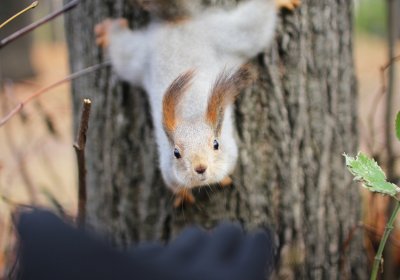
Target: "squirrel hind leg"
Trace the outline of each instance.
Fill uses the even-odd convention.
[[[282,8],[290,10],[293,10],[299,6],[300,6],[301,2],[301,0],[275,0],[275,5],[276,3],[277,8],[281,9]]]

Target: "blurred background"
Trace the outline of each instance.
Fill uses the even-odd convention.
[[[14,257],[14,237],[10,212],[19,204],[36,204],[48,206],[54,209],[59,204],[69,214],[74,215],[76,210],[76,170],[75,166],[71,125],[71,108],[68,83],[52,90],[40,98],[36,99],[24,109],[22,114],[18,115],[0,129],[0,277],[6,274]],[[63,17],[59,17],[0,50],[0,115],[2,116],[22,100],[42,87],[52,83],[68,75],[68,59],[64,36]],[[19,17],[0,30],[1,39],[51,12],[62,7],[62,0],[41,0],[36,8]],[[1,23],[33,2],[24,0],[19,1],[9,0],[1,0],[0,19]]]
[[[14,240],[11,213],[20,204],[36,204],[45,206],[73,217],[76,213],[77,189],[76,163],[73,145],[75,134],[72,130],[71,115],[72,110],[68,82],[48,92],[27,105],[22,112],[16,116],[0,129],[0,278],[7,273],[14,258]],[[374,157],[387,168],[385,124],[385,114],[386,110],[385,97],[386,73],[382,69],[388,62],[387,0],[357,0],[355,7],[355,21],[354,54],[358,84],[359,102],[358,111],[359,121],[360,149]],[[63,78],[68,75],[68,58],[64,35],[63,18],[59,17],[0,50],[0,116],[3,116],[25,98],[43,87]],[[363,192],[364,198],[364,219],[361,227],[365,233],[365,241],[370,257],[374,255],[375,243],[380,239],[386,219],[386,199]],[[13,21],[0,31],[0,39],[28,24],[62,7],[62,0],[41,0],[38,7]],[[30,4],[31,1],[2,0],[0,5],[0,23]],[[394,159],[392,180],[399,177],[398,158],[400,151],[400,144],[393,137]],[[392,105],[395,112],[400,111],[400,100],[398,92],[398,84],[395,84],[395,97]],[[390,242],[395,247],[400,249],[400,234],[398,230]],[[400,268],[400,250],[395,259]],[[399,25],[394,27],[400,38],[400,19]],[[395,82],[400,76],[400,72],[396,71]],[[399,48],[395,48],[395,55],[400,54]]]

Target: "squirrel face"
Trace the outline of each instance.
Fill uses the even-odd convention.
[[[253,75],[246,64],[233,73],[224,71],[218,76],[214,84],[211,88],[211,92],[204,113],[199,115],[194,116],[189,119],[181,119],[178,113],[180,106],[186,106],[181,103],[183,95],[190,89],[194,75],[194,71],[188,71],[176,78],[168,88],[163,98],[163,126],[171,147],[170,153],[173,176],[179,185],[179,187],[191,187],[210,184],[218,182],[228,175],[229,168],[232,164],[232,155],[230,155],[229,148],[225,149],[222,140],[232,139],[233,135],[224,135],[223,127],[225,112],[228,106],[232,104],[243,87],[253,80]]]
[[[216,183],[226,176],[228,172],[225,157],[223,143],[220,143],[220,139],[216,136],[212,127],[206,123],[204,119],[201,118],[197,120],[187,121],[179,123],[174,132],[172,146],[170,153],[172,161],[172,167],[175,177],[179,179],[179,185],[187,187],[191,187]]]

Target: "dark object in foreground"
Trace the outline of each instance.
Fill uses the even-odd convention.
[[[244,235],[239,227],[231,224],[223,224],[219,226],[210,233],[195,227],[188,228],[177,238],[166,246],[156,243],[141,244],[125,252],[117,251],[98,239],[93,237],[66,224],[51,212],[35,209],[32,213],[21,213],[17,226],[20,237],[20,279],[60,280],[67,279],[88,279],[177,280],[186,279],[197,280],[221,280],[225,279],[234,280],[261,280],[271,273],[274,263],[274,253],[273,238],[269,232],[261,231],[251,235]]]

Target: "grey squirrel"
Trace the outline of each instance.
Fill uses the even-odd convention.
[[[162,175],[167,186],[176,195],[175,208],[184,202],[194,203],[190,188],[218,183],[222,186],[231,185],[230,175],[233,171],[238,157],[238,149],[234,137],[234,131],[232,106],[236,97],[253,79],[252,71],[245,63],[250,59],[265,50],[273,38],[277,11],[277,6],[291,9],[300,4],[299,0],[250,0],[239,3],[233,10],[210,9],[198,14],[190,15],[189,9],[183,9],[174,16],[163,15],[163,7],[171,2],[165,0],[137,0],[148,10],[165,19],[152,21],[147,27],[137,30],[129,30],[126,19],[106,19],[95,27],[96,39],[97,44],[108,50],[113,68],[120,78],[145,89],[149,98],[159,155],[159,162]]]

